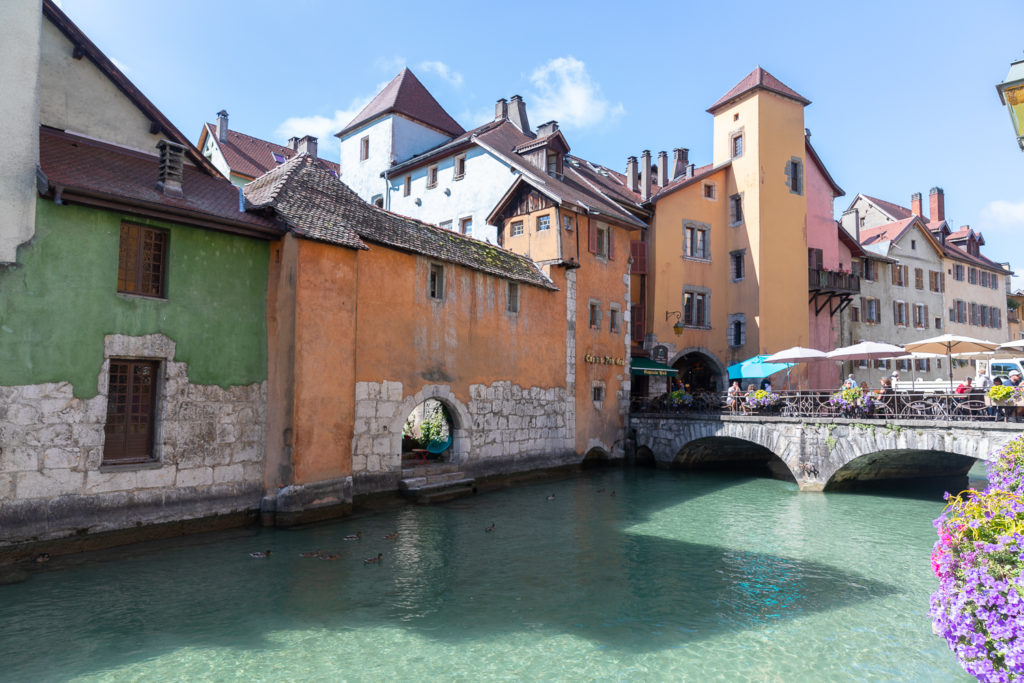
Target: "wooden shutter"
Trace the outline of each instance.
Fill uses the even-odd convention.
[[[154,429],[154,412],[158,362],[151,361],[137,361],[113,359],[110,362],[108,392],[108,404],[105,428],[104,462],[137,462],[151,459]]]
[[[940,272],[939,275],[939,280],[940,292],[945,292],[945,286],[944,282],[945,274],[944,272]]]
[[[895,263],[890,266],[891,278],[891,284],[896,285],[898,281],[898,267]]]
[[[633,261],[630,270],[630,274],[647,274],[647,243],[640,240],[632,240],[630,243],[630,249],[632,260]]]
[[[607,255],[609,260],[614,260],[615,256],[615,252],[614,243],[615,245],[613,228],[609,225],[606,229],[607,243]]]
[[[899,306],[898,302],[893,302],[894,324],[899,324],[899,316],[898,314]]]
[[[930,326],[929,310],[927,304],[923,308],[924,322],[924,326],[927,330]]]
[[[590,253],[597,254],[597,246],[598,239],[596,222],[591,219],[589,222],[588,241],[588,249]]]
[[[633,305],[631,308],[631,337],[634,342],[641,343],[644,337],[645,321],[645,307],[642,305]]]

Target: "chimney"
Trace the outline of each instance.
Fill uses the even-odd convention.
[[[288,141],[286,146],[293,151],[297,151],[298,147],[299,139],[296,135],[288,139]]]
[[[674,180],[687,175],[688,159],[688,148],[675,148],[673,151],[673,169],[671,177]]]
[[[217,113],[217,124],[216,131],[218,142],[226,142],[228,135],[228,114],[226,110],[222,110]]]
[[[626,175],[626,181],[628,189],[632,192],[638,192],[637,158],[634,155],[627,158]]]
[[[495,110],[495,121],[499,121],[508,119],[508,101],[503,98],[497,99]]]
[[[651,194],[652,181],[651,174],[651,154],[649,150],[643,150],[640,161],[640,189],[642,201],[650,198]]]
[[[658,178],[657,183],[660,187],[664,187],[668,184],[669,180],[667,153],[664,150],[658,153]]]
[[[930,211],[931,221],[940,222],[945,221],[944,208],[944,193],[941,187],[933,187],[930,191]]]
[[[509,103],[509,120],[514,125],[525,135],[532,136],[529,125],[526,109],[526,105],[521,96],[517,95],[513,95]]]
[[[922,197],[921,193],[917,192],[912,194],[911,199],[911,208],[912,214],[919,217],[923,217],[922,210]]]
[[[300,154],[307,154],[314,158],[317,158],[317,138],[309,135],[307,135],[297,141],[296,151]]]
[[[537,130],[537,137],[545,137],[552,134],[558,130],[558,125],[557,121],[550,121],[540,125]]]
[[[179,198],[183,196],[182,184],[183,178],[184,146],[165,139],[159,142],[156,147],[160,150],[158,172],[158,181],[155,187],[166,196]]]

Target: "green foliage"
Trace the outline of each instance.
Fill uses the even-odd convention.
[[[420,433],[419,442],[421,446],[426,447],[431,443],[443,441],[447,437],[448,431],[448,423],[443,406],[433,410],[431,414],[424,419],[420,426]]]
[[[1007,401],[1012,399],[1015,393],[1015,387],[1008,385],[994,385],[988,389],[987,396],[994,401]]]

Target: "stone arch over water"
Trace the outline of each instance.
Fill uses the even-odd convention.
[[[787,463],[766,446],[745,439],[727,436],[708,436],[688,442],[677,452],[671,463],[673,469],[742,473],[757,476],[763,476],[795,482],[796,478]]]
[[[928,451],[916,449],[892,449],[872,452],[855,457],[835,470],[824,484],[824,491],[840,490],[848,487],[856,482],[959,478],[966,477],[970,469],[978,460],[972,456],[942,451]],[[935,472],[934,478],[926,475],[930,472]]]
[[[579,465],[584,468],[594,467],[598,467],[610,464],[613,458],[608,451],[601,447],[591,447],[585,454]]]
[[[401,469],[402,433],[406,420],[415,408],[429,399],[435,399],[444,406],[451,420],[452,443],[448,460],[456,464],[464,463],[469,457],[472,432],[472,424],[467,407],[452,393],[449,385],[427,385],[417,393],[404,399],[398,408],[389,429],[391,435],[390,466],[396,470]]]

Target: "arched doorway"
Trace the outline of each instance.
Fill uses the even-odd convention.
[[[415,406],[408,415],[402,429],[402,461],[426,461],[446,462],[452,453],[455,431],[455,425],[448,407],[441,401],[435,398],[428,398]]]
[[[675,380],[690,393],[697,391],[703,391],[720,392],[726,390],[722,384],[725,375],[724,370],[714,357],[707,352],[695,350],[685,350],[674,361],[672,366],[679,372]]]

